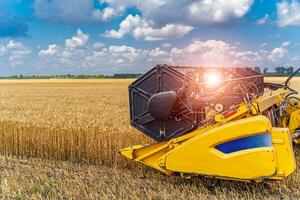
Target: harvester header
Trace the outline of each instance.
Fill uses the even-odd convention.
[[[184,176],[199,175],[228,179],[251,181],[261,181],[265,179],[283,179],[295,171],[295,163],[292,141],[297,143],[300,135],[298,131],[300,124],[300,104],[296,91],[289,87],[289,83],[292,78],[300,69],[296,71],[289,77],[284,85],[264,82],[263,75],[249,68],[213,68],[179,67],[164,65],[157,65],[129,86],[130,112],[131,125],[153,139],[155,143],[148,145],[138,145],[121,150],[120,153],[126,157],[149,166],[167,174],[180,174]]]

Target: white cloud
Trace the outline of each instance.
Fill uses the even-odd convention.
[[[143,17],[147,20],[153,20],[157,25],[162,26],[169,24],[182,24],[199,27],[203,25],[221,23],[226,23],[235,19],[243,17],[249,10],[252,4],[253,4],[253,0],[231,0],[227,1],[221,0],[186,0],[182,1],[166,0],[156,0],[138,1],[133,1],[134,6],[138,8],[141,12]],[[121,0],[107,0],[110,2],[118,2]]]
[[[51,61],[54,66],[63,66],[74,69],[78,68],[98,69],[103,73],[111,73],[130,72],[134,73],[138,72],[142,72],[154,65],[163,63],[177,65],[206,66],[248,66],[258,66],[262,59],[260,52],[245,50],[247,51],[239,51],[236,46],[220,40],[211,40],[203,41],[197,40],[182,48],[162,49],[158,47],[151,49],[139,49],[134,47],[123,45],[114,45],[93,50],[92,46],[87,45],[88,48],[71,50],[67,48],[61,49],[59,53],[51,55],[52,54],[45,54],[43,61],[50,62],[44,65],[48,67]]]
[[[287,41],[283,43],[281,43],[283,44],[279,47],[274,48],[270,53],[267,58],[273,62],[277,62],[278,61],[288,54],[288,48],[290,44],[290,43],[291,42]]]
[[[33,4],[35,14],[38,18],[49,22],[56,23],[76,24],[94,21],[108,21],[119,16],[123,16],[130,7],[139,10],[144,19],[148,21],[152,20],[157,26],[162,27],[168,24],[182,24],[197,27],[207,24],[226,23],[242,17],[248,12],[254,0],[230,0],[226,1],[222,0],[186,0],[182,1],[166,0],[148,0],[144,1],[138,0],[97,0],[104,7],[100,9],[94,7],[94,0],[53,0],[49,1],[43,0],[36,0]]]
[[[228,1],[220,0],[187,0],[183,1],[163,0],[149,0],[145,1],[133,0],[99,0],[100,3],[107,3],[109,7],[107,7],[107,15],[105,15],[105,9],[102,11],[98,10],[93,13],[94,17],[103,21],[123,14],[127,8],[134,7],[138,9],[143,17],[128,15],[127,18],[120,23],[119,30],[114,30],[106,31],[102,36],[113,38],[121,38],[127,34],[131,34],[135,39],[154,40],[158,40],[181,37],[192,31],[194,27],[199,27],[203,25],[208,25],[232,22],[235,19],[243,17],[249,10],[254,0],[232,0]]]
[[[9,40],[4,46],[0,46],[0,56],[7,56],[4,58],[7,58],[12,67],[15,67],[24,63],[22,62],[27,59],[31,53],[32,53],[30,49],[22,43],[14,40]]]
[[[294,0],[293,0],[290,2],[285,0],[277,4],[278,26],[283,27],[287,26],[300,25],[300,3]]]
[[[168,24],[160,28],[153,28],[154,23],[141,18],[138,14],[134,16],[130,14],[120,24],[119,30],[118,31],[114,30],[107,31],[103,34],[105,37],[116,38],[121,38],[125,36],[126,34],[130,34],[136,39],[142,39],[150,41],[160,40],[174,38],[178,38],[182,37],[188,33],[193,30],[193,27],[185,25],[179,24]]]
[[[186,47],[182,49],[174,48],[172,48],[171,53],[172,58],[174,62],[179,62],[180,65],[194,65],[201,66],[199,65],[206,66],[227,66],[231,64],[230,53],[232,51],[234,51],[235,47],[225,42],[216,40],[209,40],[205,41],[195,41],[190,44]]]
[[[237,46],[231,44],[220,40],[211,40],[203,41],[199,40],[191,43],[184,48],[181,49],[177,48],[173,48],[170,53],[173,63],[171,64],[180,65],[202,66],[209,67],[218,67],[239,66],[248,67],[259,66],[262,62],[262,55],[260,55],[260,52],[252,51],[249,50],[243,51],[238,50]]]
[[[93,49],[98,49],[106,45],[100,42],[96,42],[92,45]]]
[[[52,45],[49,45],[47,49],[43,50],[42,50],[37,54],[40,56],[47,56],[52,55],[50,56],[55,55],[57,55],[59,52],[60,48],[59,46],[55,44],[50,44]]]
[[[60,66],[65,69],[68,69],[70,73],[85,70],[99,70],[103,73],[109,73],[115,70],[120,70],[121,73],[125,69],[127,70],[141,68],[142,69],[146,62],[147,50],[137,49],[136,48],[124,45],[119,46],[113,45],[105,48],[103,43],[98,42],[91,44],[89,44],[86,34],[82,33],[82,31],[78,30],[76,35],[69,39],[66,39],[65,45],[62,48],[55,44],[49,45],[47,49],[41,50],[39,53],[40,58],[39,62],[44,64],[40,64],[37,66],[51,67],[55,67]],[[134,70],[131,72],[134,73]],[[126,68],[119,68],[124,67]]]
[[[92,12],[92,15],[94,19],[101,21],[107,21],[115,17],[116,15],[117,17],[117,14],[113,8],[107,7],[106,8],[102,10],[96,9]]]
[[[267,23],[269,18],[269,15],[268,14],[264,14],[266,15],[262,18],[257,20],[256,23],[256,24],[261,25],[263,25]]]
[[[144,71],[150,65],[147,65],[146,61],[148,57],[148,50],[139,49],[129,46],[124,45],[118,46],[113,45],[103,49],[99,51],[94,51],[89,54],[85,57],[83,62],[88,66],[92,68],[98,68],[105,73],[106,72],[111,72],[109,73],[116,72],[123,72],[125,71],[133,73]]]
[[[77,34],[70,39],[66,39],[65,44],[66,48],[73,49],[83,47],[86,45],[89,39],[89,36],[81,31],[80,29],[77,29]]]
[[[252,66],[256,66],[261,60],[262,59],[260,54],[258,53],[260,52],[255,52],[251,51],[247,50],[249,51],[236,52],[235,51],[234,56],[236,60],[232,63],[235,65],[241,65]]]
[[[17,42],[13,40],[11,40],[7,43],[6,48],[9,49],[25,49],[25,47],[21,42]]]
[[[227,1],[221,0],[186,0],[182,1],[166,0],[149,0],[145,1],[135,0],[97,0],[101,3],[106,3],[116,16],[119,16],[125,13],[126,9],[132,7],[136,8],[140,11],[142,15],[145,20],[151,20],[160,27],[162,27],[168,24],[182,24],[192,26],[200,26],[208,24],[222,23],[226,23],[235,19],[243,17],[250,9],[251,5],[253,4],[253,0],[231,0]],[[101,13],[99,11],[100,18],[102,18],[102,10]]]
[[[213,0],[209,1],[205,0],[201,0],[195,2],[188,6],[188,13],[189,19],[199,23],[219,23],[224,22],[230,19],[243,17],[249,10],[253,2],[253,0],[233,0],[229,1],[219,0]]]
[[[104,34],[105,37],[116,38],[121,38],[126,34],[130,33],[137,27],[142,25],[142,22],[144,26],[145,25],[147,24],[144,19],[143,21],[140,16],[136,15],[137,16],[133,16],[130,14],[121,22],[119,26],[119,30],[118,31],[114,30],[106,31]]]
[[[172,63],[172,58],[170,54],[170,52],[163,50],[158,47],[153,49],[148,52],[148,57],[147,62],[154,63],[161,63],[159,64],[168,63]]]
[[[74,72],[78,73],[84,70],[88,72],[95,71],[106,74],[127,72],[132,73],[144,72],[152,66],[156,64],[170,64],[175,65],[215,67],[226,66],[244,66],[248,67],[259,66],[269,66],[280,65],[287,62],[285,61],[299,62],[298,58],[288,52],[288,48],[291,46],[291,42],[284,42],[278,47],[269,50],[264,43],[260,45],[262,49],[258,48],[258,50],[240,49],[241,45],[235,43],[231,43],[220,40],[196,40],[181,48],[168,46],[168,48],[158,47],[151,49],[144,49],[126,45],[112,45],[103,46],[102,43],[91,43],[87,40],[82,47],[81,45],[77,48],[71,48],[68,43],[60,47],[54,44],[49,45],[47,49],[41,50],[39,53],[40,57],[39,66],[50,67],[61,67],[70,71],[70,73]],[[67,40],[72,40],[77,41],[78,35],[88,35],[83,33],[79,33]],[[9,45],[12,46],[23,46],[21,45]],[[77,42],[76,44],[83,44],[81,42]],[[11,44],[16,44],[16,42],[11,42]]]

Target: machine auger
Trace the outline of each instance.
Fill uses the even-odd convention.
[[[132,126],[153,139],[155,143],[147,145],[139,145],[126,148],[120,151],[123,156],[151,167],[169,175],[174,174],[179,174],[183,176],[201,175],[225,179],[248,181],[261,181],[265,179],[283,179],[295,171],[296,167],[292,142],[300,143],[300,101],[295,90],[290,87],[290,81],[300,69],[296,70],[283,84],[268,83],[264,81],[263,75],[249,68],[210,68],[178,67],[163,65],[158,65],[129,85],[130,117]]]

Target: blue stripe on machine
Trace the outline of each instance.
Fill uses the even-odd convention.
[[[272,146],[272,138],[270,134],[259,134],[261,135],[256,135],[238,139],[234,140],[224,143],[215,146],[215,148],[222,152],[227,154],[235,152],[242,150],[250,149],[254,148],[267,147]]]

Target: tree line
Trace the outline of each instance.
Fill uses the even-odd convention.
[[[138,74],[130,73],[119,73],[121,74],[107,75],[101,75],[103,74],[97,75],[87,75],[83,74],[75,75],[71,74],[61,75],[22,75],[4,76],[0,77],[0,79],[98,79],[125,78],[138,78],[142,76],[142,74],[136,73]],[[291,67],[287,67],[279,66],[281,67],[276,67],[275,66],[274,71],[269,71],[269,68],[265,68],[255,67],[253,69],[258,72],[263,74],[266,76],[284,76],[292,74],[294,71],[294,67],[290,66]],[[300,75],[300,74],[296,74],[299,75]]]
[[[273,72],[270,72],[268,68],[264,68],[256,67],[253,68],[254,70],[260,73],[263,73],[264,75],[277,76],[283,76],[292,74],[294,71],[294,67],[290,66],[288,67],[278,66],[280,67],[275,67]]]
[[[86,75],[82,74],[78,75],[69,74],[63,75],[22,75],[4,76],[0,77],[0,79],[99,79],[124,78],[137,78],[141,76],[143,74],[134,74],[120,73],[122,74],[106,75],[101,75],[103,74],[97,75]]]

